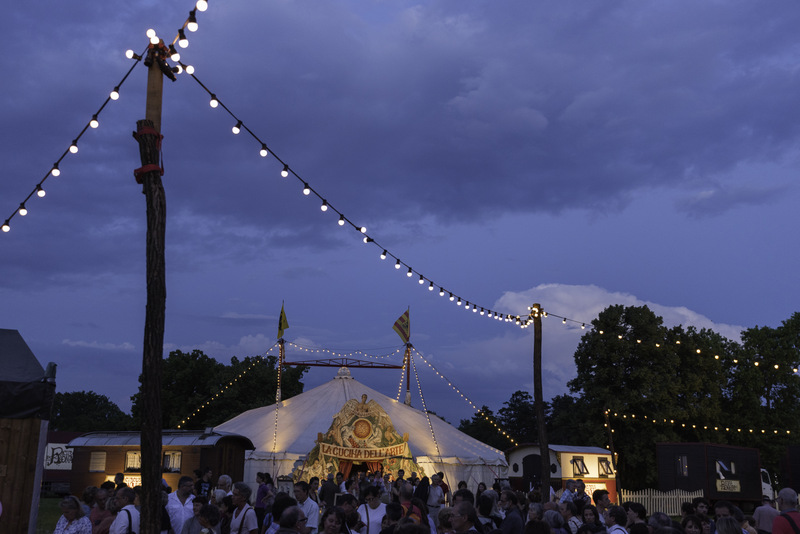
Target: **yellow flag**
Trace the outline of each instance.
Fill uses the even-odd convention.
[[[400,336],[404,343],[408,343],[410,338],[410,319],[409,310],[407,309],[405,313],[398,318],[394,324],[393,329]]]
[[[284,306],[282,303],[282,306],[279,321],[279,327],[277,339],[281,339],[284,334],[284,330],[289,328],[289,324],[288,324],[284,310]]]

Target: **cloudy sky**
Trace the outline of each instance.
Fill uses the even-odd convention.
[[[391,324],[410,306],[413,345],[473,401],[497,409],[518,388],[532,392],[532,332],[467,311],[437,294],[439,287],[498,313],[521,314],[535,301],[554,314],[589,323],[608,304],[649,305],[669,323],[712,328],[733,339],[747,326],[776,326],[799,308],[797,215],[800,126],[799,7],[795,1],[616,1],[598,2],[350,1],[322,2],[211,0],[181,58],[231,112],[209,106],[209,93],[186,73],[164,86],[162,127],[167,205],[167,309],[165,351],[200,349],[221,360],[263,353],[274,344],[281,301],[291,324],[285,338],[307,347],[385,355],[402,345]],[[58,391],[95,390],[128,409],[141,367],[145,296],[145,199],[132,174],[140,164],[132,132],[145,111],[146,68],[139,64],[99,115],[100,127],[81,134],[78,153],[61,160],[61,175],[44,180],[45,198],[31,197],[25,218],[15,211],[80,133],[133,64],[124,51],[145,49],[148,27],[170,43],[193,6],[190,2],[108,1],[92,4],[47,0],[15,3],[0,21],[3,134],[0,222],[10,217],[10,232],[0,233],[0,328],[18,329],[42,363],[58,363]],[[579,324],[550,318],[544,326],[545,398],[564,392],[575,372],[572,355],[582,332]],[[454,421],[471,415],[470,407],[420,361],[419,374],[428,407]],[[392,397],[397,394],[399,371],[358,371],[353,375]],[[278,160],[258,155],[261,144],[246,132],[231,134],[237,118],[295,173],[282,179]],[[324,382],[336,372],[322,367],[308,374],[307,389]],[[339,227],[337,211],[368,231],[372,244],[350,226]],[[320,211],[321,197],[334,209]],[[315,193],[302,195],[303,180]],[[383,247],[393,256],[380,261]]]

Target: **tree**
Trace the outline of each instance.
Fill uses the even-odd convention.
[[[509,448],[512,444],[508,437],[502,435],[502,429],[498,429],[493,423],[496,419],[492,411],[488,407],[484,405],[479,412],[476,412],[471,419],[462,419],[458,427],[459,430],[476,439],[486,444],[501,450]]]
[[[65,393],[56,393],[54,400],[52,416],[50,423],[53,430],[82,432],[99,431],[116,431],[131,430],[135,428],[131,416],[125,413],[107,397],[91,391],[78,391]]]
[[[201,350],[193,350],[190,354],[174,350],[164,362],[162,378],[162,411],[164,428],[201,429],[214,426],[247,410],[275,403],[277,386],[277,357],[271,356],[264,358],[246,357],[242,360],[232,356],[230,365],[226,365],[206,355]],[[281,380],[282,398],[286,399],[303,392],[303,385],[300,380],[308,367],[284,368]],[[135,419],[140,416],[140,392],[133,396],[132,412]]]
[[[538,442],[538,427],[535,408],[533,399],[530,394],[524,391],[518,390],[513,393],[508,401],[504,402],[503,407],[498,410],[498,416],[499,422],[504,430],[511,435],[513,439],[520,443],[534,443]]]

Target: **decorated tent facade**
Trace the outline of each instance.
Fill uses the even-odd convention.
[[[470,437],[434,415],[428,415],[370,388],[354,379],[346,368],[341,368],[334,379],[309,391],[272,405],[247,411],[214,429],[248,436],[257,449],[247,454],[245,462],[245,481],[253,481],[257,472],[269,472],[275,477],[285,475],[305,481],[312,476],[324,477],[328,472],[347,471],[354,465],[396,474],[397,468],[403,468],[407,474],[412,470],[429,476],[437,472],[444,472],[446,482],[454,487],[459,480],[465,480],[474,492],[479,482],[490,484],[497,478],[507,478],[508,468],[503,452]]]

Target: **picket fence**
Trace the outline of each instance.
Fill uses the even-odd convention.
[[[627,501],[636,502],[642,504],[647,511],[648,515],[654,512],[663,512],[671,516],[681,516],[681,504],[684,502],[691,502],[693,498],[703,497],[703,490],[691,492],[682,490],[672,490],[668,492],[663,492],[652,489],[647,489],[636,491],[629,491],[623,489],[619,491],[620,500],[620,504]]]

